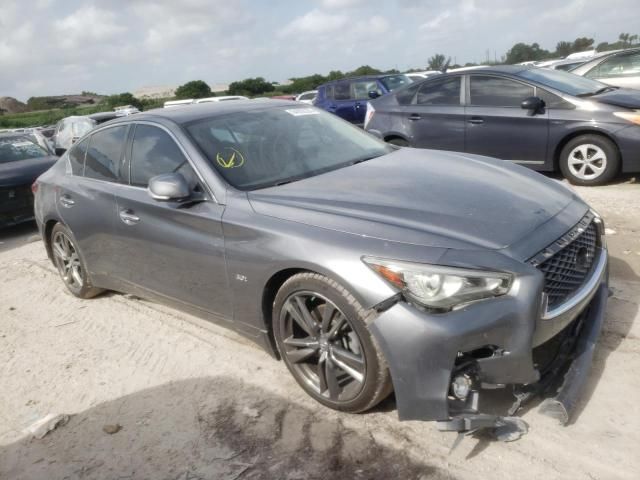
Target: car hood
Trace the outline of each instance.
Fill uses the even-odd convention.
[[[0,187],[11,186],[17,186],[31,184],[43,173],[56,163],[59,157],[53,156],[44,157],[29,159],[6,163],[0,163]]]
[[[521,239],[549,220],[578,198],[568,188],[539,174],[511,163],[484,157],[450,152],[404,148],[373,160],[281,186],[249,192],[248,197],[254,210],[261,214],[324,228],[396,242],[447,248],[470,249],[502,249]]]
[[[601,103],[632,109],[640,109],[640,91],[631,89],[625,89],[621,88],[613,91],[604,93],[590,98],[592,100]]]

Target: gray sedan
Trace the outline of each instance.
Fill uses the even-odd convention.
[[[619,172],[640,172],[640,91],[615,87],[560,71],[522,66],[499,66],[470,69],[442,75],[391,93],[368,103],[364,129],[398,145],[457,151],[490,156],[519,163],[540,171],[560,171],[572,183],[582,185],[599,185],[614,179]]]
[[[161,301],[233,329],[258,343],[275,358],[282,359],[302,388],[323,405],[350,413],[369,410],[394,390],[400,419],[438,420],[444,430],[468,430],[505,425],[504,417],[480,413],[477,402],[485,389],[514,388],[519,402],[549,389],[566,372],[562,387],[547,408],[565,421],[581,389],[603,318],[607,297],[607,259],[602,220],[581,199],[560,184],[521,167],[480,156],[396,148],[319,109],[285,101],[250,101],[195,105],[149,112],[103,124],[83,137],[38,182],[35,211],[46,249],[70,293],[85,299],[111,289]]]

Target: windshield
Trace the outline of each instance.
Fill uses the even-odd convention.
[[[233,186],[242,190],[250,190],[272,186],[313,176],[386,154],[392,151],[392,147],[333,115],[313,107],[287,107],[269,107],[259,110],[242,111],[198,121],[187,126],[187,130],[213,167]]]
[[[35,158],[44,157],[50,155],[42,147],[31,141],[23,137],[13,137],[11,138],[0,138],[0,164]]]
[[[380,80],[385,87],[388,91],[392,91],[412,83],[412,80],[407,76],[403,74],[394,75],[383,77]]]
[[[75,119],[71,124],[72,129],[72,133],[74,137],[82,137],[91,130],[97,125],[97,121],[87,118],[85,119]]]
[[[573,96],[579,96],[592,95],[606,88],[605,84],[583,77],[573,74],[561,71],[542,68],[523,70],[515,75],[525,79],[533,81]]]

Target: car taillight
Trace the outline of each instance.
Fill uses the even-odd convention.
[[[36,180],[31,186],[31,190],[34,195],[37,193],[39,185],[38,184]]]
[[[365,131],[367,127],[367,126],[370,122],[375,114],[375,110],[373,106],[372,106],[370,102],[367,102],[367,106],[365,115],[364,126]]]

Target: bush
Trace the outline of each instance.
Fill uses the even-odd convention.
[[[186,83],[177,88],[175,92],[175,97],[178,99],[191,99],[204,98],[213,96],[212,92],[208,84],[201,80],[195,80]]]

